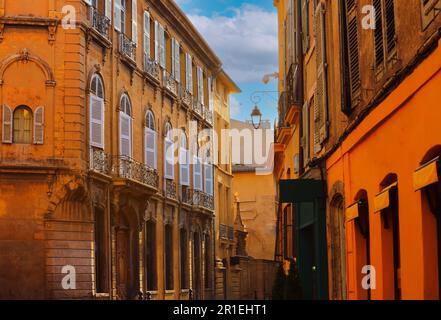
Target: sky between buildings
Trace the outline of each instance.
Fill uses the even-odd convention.
[[[264,75],[278,71],[278,46],[277,23],[277,12],[273,5],[273,0],[175,0],[180,6],[222,61],[227,72],[244,92],[231,97],[231,117],[240,120],[249,120],[252,109],[257,102],[265,120],[269,119],[272,124],[277,117],[277,105],[278,101],[277,86],[277,80],[273,80],[266,86],[262,81]],[[257,91],[271,91],[259,94],[253,95]]]

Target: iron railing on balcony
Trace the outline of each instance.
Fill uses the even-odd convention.
[[[196,207],[197,207],[210,210],[210,211],[214,211],[214,197],[202,191],[197,190],[193,190],[192,193],[192,204]]]
[[[101,35],[108,39],[109,39],[110,35],[109,30],[110,32],[110,28],[111,22],[109,18],[108,18],[104,15],[99,13],[99,12],[96,8],[92,7],[90,7],[90,19],[92,27],[95,30]]]
[[[165,196],[170,199],[177,200],[177,198],[176,183],[172,180],[166,179],[165,182]]]
[[[185,87],[180,86],[180,98],[183,104],[185,105],[189,108],[193,107],[192,106],[193,99],[192,94],[187,91]]]
[[[95,148],[91,148],[90,151],[90,161],[89,166],[90,170],[104,175],[110,176],[112,172],[112,160],[110,156],[102,150],[100,149]]]
[[[124,34],[122,32],[119,37],[119,50],[121,54],[135,62],[136,59],[136,46],[134,42]]]
[[[192,205],[193,203],[192,190],[187,186],[181,186],[181,202],[188,205]]]
[[[144,72],[146,73],[152,78],[159,82],[160,80],[160,69],[159,64],[155,61],[151,59],[146,55],[144,55]]]
[[[203,118],[204,117],[203,110],[203,106],[201,102],[196,99],[194,99],[193,104],[193,108],[194,112]]]
[[[211,125],[213,125],[213,111],[209,109],[211,108],[205,107],[204,110],[204,117],[206,121],[207,122]]]
[[[159,185],[159,180],[157,171],[153,169],[148,167],[144,164],[136,161],[126,156],[114,156],[113,161],[112,170],[113,174],[121,178],[132,180],[150,187],[157,189]]]
[[[178,92],[178,84],[177,82],[172,75],[165,70],[163,72],[163,86],[170,92],[176,96],[177,96]]]
[[[234,227],[230,226],[228,226],[228,240],[233,241],[234,239]]]
[[[288,108],[290,108],[298,106],[302,104],[301,99],[301,88],[299,78],[299,68],[297,64],[292,64],[287,75],[286,80],[287,98]]]
[[[219,227],[219,233],[220,239],[227,240],[228,240],[228,229],[227,225],[223,224],[220,224]]]

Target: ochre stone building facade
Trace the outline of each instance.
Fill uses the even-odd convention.
[[[217,88],[216,81],[223,69],[220,61],[174,2],[170,0],[116,0],[28,1],[0,0],[0,135],[2,139],[0,146],[0,298],[53,299],[203,299],[215,297],[215,231],[214,168],[210,159],[212,148],[209,134],[199,139],[191,139],[191,134],[214,129],[213,107]],[[70,270],[76,273],[75,290],[65,290],[61,282]],[[222,80],[226,92],[237,90],[233,82]],[[175,157],[183,161],[173,163]],[[228,109],[228,100],[222,102]]]

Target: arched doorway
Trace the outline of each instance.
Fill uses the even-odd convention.
[[[336,194],[331,202],[331,228],[330,232],[331,240],[331,247],[332,281],[333,290],[332,295],[333,300],[342,300],[346,299],[346,243],[345,212],[344,199],[342,195]]]

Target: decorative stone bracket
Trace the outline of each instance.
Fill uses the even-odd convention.
[[[48,29],[48,40],[51,45],[55,42],[55,37],[58,25],[60,22],[60,17],[48,18],[37,17],[25,16],[14,16],[12,17],[0,17],[0,44],[4,38],[4,32],[5,26],[26,26],[46,28]]]

